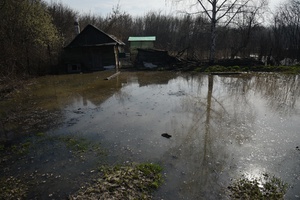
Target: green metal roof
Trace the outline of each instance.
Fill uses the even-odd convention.
[[[131,41],[129,42],[134,41],[156,41],[156,36],[145,36],[141,37],[129,37],[128,41]]]

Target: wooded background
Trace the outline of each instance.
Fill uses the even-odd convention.
[[[40,0],[3,0],[0,6],[0,77],[25,77],[29,75],[42,75],[56,72],[60,64],[61,55],[64,47],[75,37],[74,22],[77,18],[82,29],[88,24],[94,25],[108,34],[112,34],[126,43],[129,36],[157,36],[156,48],[167,50],[174,55],[180,56],[185,59],[198,60],[211,60],[241,58],[269,59],[269,64],[279,65],[282,60],[288,58],[292,61],[300,59],[300,0],[288,0],[283,4],[279,5],[274,14],[269,11],[267,0],[252,0],[229,1],[223,0],[221,4],[214,0],[206,1],[195,1],[198,6],[198,12],[191,13],[187,11],[183,11],[175,15],[165,15],[160,12],[151,11],[142,16],[133,17],[130,13],[123,11],[119,4],[113,7],[111,13],[106,16],[87,14],[82,14],[61,3],[54,3],[48,4]],[[192,1],[185,1],[192,4]]]

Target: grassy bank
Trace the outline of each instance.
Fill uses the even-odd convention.
[[[277,72],[282,73],[299,74],[300,72],[300,65],[294,66],[227,66],[213,65],[215,66],[210,66],[208,67],[204,66],[198,67],[194,69],[197,72],[208,72],[206,73],[215,72]]]

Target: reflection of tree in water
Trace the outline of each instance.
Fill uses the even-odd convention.
[[[262,96],[266,98],[271,109],[283,115],[289,115],[299,112],[295,108],[297,100],[300,96],[300,82],[299,75],[293,75],[275,74],[277,75],[272,74],[270,75],[266,74],[266,75],[257,76],[257,77],[253,83],[254,83],[255,90],[261,92]]]
[[[205,76],[200,76],[196,81],[186,81],[192,88],[197,82],[200,86],[185,98],[182,104],[182,108],[192,120],[186,120],[187,124],[179,130],[174,130],[176,136],[181,139],[174,138],[176,143],[175,147],[171,151],[172,156],[177,160],[171,161],[175,168],[183,173],[178,177],[182,183],[176,188],[181,188],[180,194],[183,199],[187,198],[198,199],[218,199],[222,193],[222,175],[229,166],[230,158],[226,150],[226,146],[230,137],[237,139],[239,143],[249,137],[245,131],[241,131],[238,126],[244,123],[244,130],[249,118],[251,123],[254,121],[253,112],[250,112],[251,108],[248,104],[245,94],[249,91],[248,82],[242,79],[228,79],[232,82],[228,82],[228,91],[220,91],[219,84],[214,89],[214,83],[220,80],[213,76],[208,76],[207,92],[205,96],[202,90],[202,86],[205,81]],[[240,86],[234,90],[235,85],[240,85],[240,81],[244,82],[241,89]],[[172,126],[177,127],[178,121],[174,120]]]
[[[249,141],[254,133],[252,132],[253,128],[252,126],[255,121],[255,110],[248,97],[253,81],[251,76],[246,75],[244,76],[235,78],[233,77],[221,77],[221,81],[224,86],[226,92],[230,97],[229,106],[224,105],[230,113],[230,118],[228,126],[230,129],[230,136],[234,138],[241,145],[244,143]]]

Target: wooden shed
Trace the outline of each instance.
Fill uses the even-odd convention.
[[[64,48],[64,53],[63,60],[66,66],[68,74],[69,73],[95,71],[102,70],[109,67],[118,66],[118,58],[119,52],[123,50],[124,43],[113,36],[106,33],[102,31],[96,27],[92,25],[87,25],[74,39],[71,43]]]

